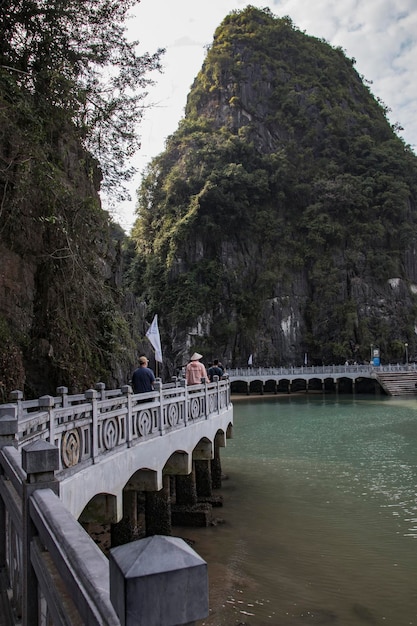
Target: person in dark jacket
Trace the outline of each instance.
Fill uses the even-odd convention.
[[[153,370],[148,367],[148,359],[144,356],[139,357],[139,367],[133,372],[132,377],[132,385],[134,394],[140,393],[144,393],[148,392],[153,391],[154,387],[155,377]]]
[[[207,372],[209,377],[210,382],[213,382],[213,377],[218,375],[219,379],[223,376],[224,371],[220,364],[219,363],[218,359],[215,359],[212,366],[210,367],[209,368]]]

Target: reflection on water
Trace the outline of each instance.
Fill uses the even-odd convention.
[[[417,623],[417,499],[417,401],[413,399],[308,395],[252,399],[234,404],[234,437],[222,451],[222,467],[229,480],[223,480],[224,507],[216,510],[225,523],[205,529],[174,529],[179,534],[195,540],[195,549],[209,564],[210,616],[200,623],[208,626],[329,624],[352,626],[375,624],[401,626]]]

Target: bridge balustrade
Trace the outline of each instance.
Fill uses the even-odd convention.
[[[229,378],[237,379],[237,377],[252,378],[256,376],[269,376],[273,377],[294,376],[298,375],[305,376],[309,376],[314,374],[323,375],[344,374],[365,373],[368,375],[373,372],[394,372],[417,371],[417,362],[402,364],[388,364],[377,366],[370,364],[337,365],[315,366],[268,367],[249,367],[228,369],[228,374]]]
[[[88,624],[96,626],[127,624],[115,611],[110,599],[111,583],[107,559],[59,499],[59,478],[67,473],[80,470],[122,446],[133,446],[149,438],[164,436],[179,428],[186,428],[189,423],[213,418],[230,407],[230,386],[228,380],[203,381],[201,385],[187,387],[184,382],[176,380],[165,386],[158,380],[154,391],[144,394],[133,394],[131,387],[127,385],[118,390],[106,390],[102,383],[82,394],[69,395],[66,388],[59,388],[56,396],[44,396],[36,400],[25,401],[20,391],[13,392],[10,404],[0,405],[0,573],[3,581],[7,580],[8,596],[11,601],[10,623],[21,623],[25,626],[62,626]]]
[[[13,404],[7,405],[18,419],[17,446],[22,447],[34,441],[47,440],[60,450],[60,473],[75,467],[76,471],[91,463],[99,462],[101,455],[108,454],[123,446],[131,446],[151,438],[167,434],[173,429],[186,427],[188,423],[206,419],[226,408],[230,403],[230,388],[228,380],[218,380],[212,383],[205,382],[200,385],[186,386],[183,380],[164,385],[158,379],[153,392],[134,394],[129,384],[117,390],[106,391],[103,383],[98,383],[95,389],[87,390],[84,394],[68,395],[64,387],[56,397],[44,396],[36,400],[23,401],[21,392],[12,392]]]

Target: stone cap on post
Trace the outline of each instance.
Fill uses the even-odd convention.
[[[0,406],[0,436],[4,435],[8,435],[17,433],[18,429],[17,407],[13,404],[4,404]]]
[[[15,401],[15,402],[23,400],[23,392],[19,390],[15,390],[11,392],[10,393],[9,397],[11,401]]]
[[[18,420],[17,413],[18,413],[17,406],[12,404],[5,404],[0,407],[0,449],[7,445],[17,446]]]
[[[42,440],[37,440],[22,448],[22,467],[28,477],[29,483],[39,483],[54,481],[54,472],[59,469],[59,452],[58,448],[46,441]]]
[[[119,617],[122,626],[177,626],[191,623],[207,617],[209,612],[208,601],[208,584],[207,563],[182,539],[175,537],[157,535],[112,548],[109,556],[110,574],[110,594],[112,603]]]

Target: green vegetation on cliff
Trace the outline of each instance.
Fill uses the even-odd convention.
[[[177,131],[168,139],[165,151],[151,162],[139,194],[138,217],[134,231],[137,248],[135,287],[160,315],[167,351],[174,365],[181,363],[189,348],[197,348],[208,357],[220,356],[231,365],[245,364],[248,354],[255,353],[258,362],[273,364],[301,363],[306,351],[315,362],[334,362],[369,359],[369,344],[380,345],[384,360],[399,360],[404,342],[409,342],[411,355],[416,351],[415,331],[417,267],[415,257],[417,233],[417,159],[388,122],[385,107],[376,100],[343,51],[299,31],[288,18],[276,18],[268,11],[251,7],[229,14],[217,30],[205,61],[188,97],[186,114]]]
[[[0,378],[0,401],[7,401],[11,389],[22,389],[26,395],[54,394],[57,385],[67,386],[73,392],[89,388],[100,379],[112,386],[126,382],[135,357],[139,328],[133,334],[129,322],[135,315],[134,304],[126,313],[126,296],[122,286],[121,248],[124,235],[101,207],[98,192],[104,186],[119,194],[129,173],[127,159],[138,145],[137,124],[141,116],[148,71],[159,69],[160,51],[153,55],[137,56],[135,42],[128,42],[125,36],[125,21],[128,10],[136,3],[132,0],[71,0],[32,1],[6,0],[0,4]]]

